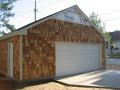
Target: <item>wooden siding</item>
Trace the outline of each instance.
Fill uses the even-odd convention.
[[[94,27],[90,26],[77,24],[64,21],[57,20],[53,19],[50,19],[46,21],[33,27],[29,29],[28,30],[28,34],[23,36],[23,59],[24,57],[23,63],[24,67],[23,68],[23,76],[24,80],[28,80],[33,79],[45,77],[55,76],[55,42],[57,41],[72,42],[76,42],[93,43],[98,43],[102,44],[102,53],[103,51],[102,60],[102,65],[104,66],[105,63],[104,58],[105,60],[104,44],[104,40],[100,33],[98,33],[97,29],[96,31]]]
[[[19,80],[20,71],[19,66],[19,60],[20,48],[19,50],[20,45],[20,41],[19,36],[15,36],[13,37],[1,40],[0,41],[0,73],[1,73],[7,76],[7,70],[8,72],[7,68],[8,62],[7,63],[8,55],[8,43],[13,43],[13,66],[14,64],[13,68],[14,66],[13,72],[14,70],[14,74],[13,74],[15,79],[18,80]]]

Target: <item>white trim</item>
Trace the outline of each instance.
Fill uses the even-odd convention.
[[[23,39],[22,41],[22,35],[20,35],[20,54],[19,58],[20,62],[19,61],[20,65],[20,80],[23,80],[23,47],[22,49],[23,45],[23,41],[22,43]]]
[[[58,44],[61,43],[59,44],[64,43],[72,44],[70,43],[78,44],[82,44],[95,45],[99,45],[101,43],[93,43],[81,42],[68,42],[60,41],[56,41],[55,44]]]
[[[9,52],[9,42],[7,45],[7,51],[8,55],[7,60],[7,75],[9,78],[9,66],[10,68],[9,61],[9,56],[10,58],[9,54],[10,50]]]
[[[18,35],[27,35],[27,30],[23,29],[24,30],[15,31],[7,34],[1,37],[0,36],[0,40],[1,40],[11,37]]]
[[[7,69],[8,73],[8,77],[14,78],[13,71],[14,73],[13,64],[14,66],[13,61],[13,43],[8,43],[8,58],[7,63],[8,61],[8,67],[7,65],[8,69],[7,67],[8,71]]]

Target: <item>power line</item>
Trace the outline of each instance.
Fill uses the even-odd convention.
[[[15,18],[24,16],[27,12],[28,15],[28,13],[32,13],[32,10],[30,10],[26,12],[22,12],[22,14],[15,15]],[[113,11],[105,13],[98,15],[101,16],[115,13],[120,12],[120,10],[116,10],[114,11]],[[116,18],[115,18],[104,20],[101,21],[106,22],[116,20],[120,20],[120,17]],[[34,13],[35,22],[36,20],[36,14],[37,10],[36,5],[36,0],[35,0],[35,4]],[[15,13],[17,14],[16,11]],[[40,13],[42,12],[37,12]],[[20,11],[20,13],[21,13],[21,12]]]
[[[114,11],[113,11],[105,13],[98,15],[101,16],[111,14],[115,13],[120,12],[120,10],[116,10]]]
[[[120,17],[116,18],[115,18],[104,20],[101,21],[105,22],[117,20],[120,20]]]
[[[113,11],[101,14],[98,16],[102,16],[111,14],[115,13],[120,12],[120,10],[116,10],[114,11]],[[106,22],[117,20],[120,20],[120,17],[116,18],[109,19],[103,20],[101,21]]]
[[[21,14],[15,14],[15,17],[17,17],[25,15],[27,12],[27,14],[32,12],[32,10],[30,10],[26,12],[22,12]]]

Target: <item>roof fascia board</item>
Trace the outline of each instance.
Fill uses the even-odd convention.
[[[27,33],[27,31],[25,30],[21,30],[23,31],[15,31],[7,34],[1,37],[0,36],[0,40],[6,39],[10,37],[12,37],[18,35],[26,35]]]
[[[12,32],[1,37],[0,36],[0,40],[4,39],[18,35],[27,35],[27,30],[32,27],[45,21],[50,18],[46,18],[44,19],[39,21],[35,23],[20,29]]]

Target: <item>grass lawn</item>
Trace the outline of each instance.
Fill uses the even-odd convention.
[[[120,58],[120,54],[113,54],[108,57],[110,58]]]

